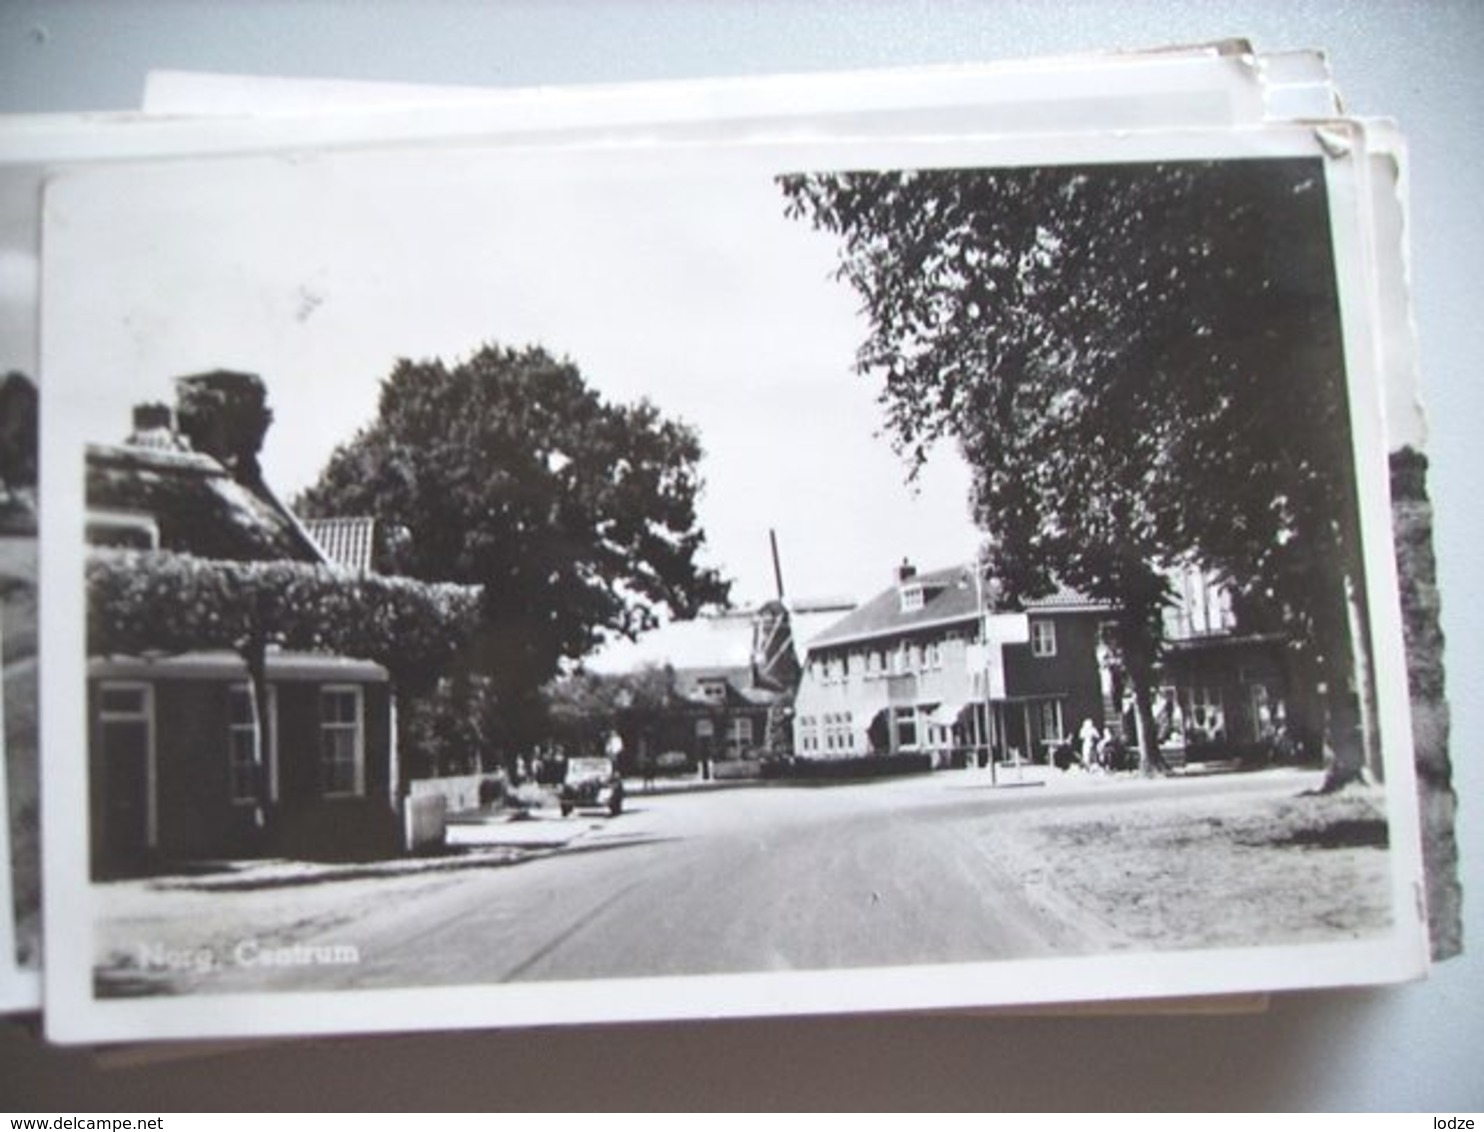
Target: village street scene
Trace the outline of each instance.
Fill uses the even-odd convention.
[[[1365,937],[1386,924],[1384,829],[1375,795],[1304,797],[1320,776],[1290,769],[1145,782],[1134,775],[1105,782],[1028,768],[996,786],[978,769],[811,789],[694,783],[630,797],[621,819],[585,813],[562,819],[553,804],[518,822],[497,814],[469,815],[449,826],[449,848],[437,855],[339,866],[265,859],[103,885],[97,990],[102,995],[394,987],[991,961]]]
[[[85,471],[87,891],[98,998],[274,990],[352,989],[898,966],[1352,941],[1387,932],[1395,915],[1385,768],[1357,477],[1321,163],[1284,160],[945,170],[684,180],[655,208],[651,178],[602,182],[552,224],[525,275],[513,226],[470,302],[484,328],[376,361],[337,358],[345,382],[294,372],[290,355],[326,348],[304,328],[394,307],[384,296],[340,314],[356,264],[295,274],[273,347],[225,349],[229,329],[171,312],[190,348],[160,349],[74,426]],[[173,193],[234,216],[242,195],[316,170],[229,168],[189,186],[140,169],[107,221],[124,245],[69,303],[131,326],[154,319],[148,282],[161,256],[200,267],[188,229],[158,245]],[[683,292],[699,247],[729,281],[714,309]],[[65,343],[53,373],[89,372],[104,332]],[[745,378],[694,377],[729,356],[716,334],[745,339]],[[482,182],[537,211],[557,181]],[[654,296],[618,282],[645,255]],[[1422,476],[1419,456],[1392,453],[1392,477]],[[678,372],[625,386],[624,364]],[[581,245],[581,279],[550,268]]]

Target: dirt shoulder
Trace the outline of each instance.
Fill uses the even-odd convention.
[[[982,831],[998,861],[1019,877],[1028,898],[1082,935],[1088,950],[1175,949],[1297,943],[1360,937],[1383,930],[1390,922],[1387,834],[1381,789],[1357,788],[1333,795],[1305,794],[1296,779],[1288,789],[1257,798],[1248,793],[1204,798],[1175,788],[1162,798],[1141,798],[1135,805],[1113,797],[1068,807],[999,814]]]

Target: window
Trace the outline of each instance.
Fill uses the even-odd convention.
[[[1056,625],[1054,621],[1046,620],[1031,620],[1030,625],[1031,647],[1033,656],[1040,658],[1048,658],[1057,656],[1057,648]]]
[[[361,794],[364,788],[364,742],[361,689],[356,686],[333,686],[322,689],[320,699],[321,775],[323,793],[327,795]]]
[[[852,713],[827,713],[824,717],[824,743],[826,750],[833,752],[850,751],[852,744]]]
[[[228,688],[228,756],[229,798],[236,803],[257,802],[265,785],[270,799],[277,800],[277,769],[275,757],[277,696],[275,687],[268,687],[266,703],[260,705],[260,724],[265,728],[261,747],[262,767],[261,772],[254,756],[252,709],[249,684],[237,684]],[[267,775],[266,782],[260,781],[259,773]]]
[[[799,744],[800,750],[808,752],[817,751],[819,743],[815,716],[801,716],[799,720]]]
[[[905,586],[901,591],[901,612],[910,612],[921,610],[924,605],[924,591],[921,585]]]
[[[86,516],[85,539],[88,545],[98,547],[151,550],[159,548],[160,538],[158,524],[153,516],[143,513],[90,509]]]
[[[100,712],[105,719],[149,720],[149,686],[140,684],[103,684],[100,689]]]
[[[1040,739],[1045,742],[1058,743],[1065,740],[1063,720],[1062,703],[1060,699],[1039,700],[1035,706],[1035,720]]]
[[[924,666],[929,669],[937,670],[942,668],[942,648],[938,642],[928,643],[924,648]]]
[[[740,758],[753,746],[754,736],[753,719],[749,716],[734,716],[728,722],[726,749],[727,757]]]
[[[1198,742],[1217,742],[1226,738],[1223,698],[1219,688],[1198,685],[1181,689],[1180,697],[1187,741]]]
[[[873,649],[867,655],[867,678],[879,677],[884,669],[884,663],[883,656],[880,650]]]
[[[250,690],[245,684],[228,688],[228,732],[229,798],[236,803],[252,803],[257,801],[259,793],[258,763],[255,750],[255,738],[258,730],[254,723]],[[266,761],[266,748],[263,753]]]
[[[896,733],[898,750],[914,749],[918,746],[916,709],[911,707],[899,707],[894,710],[893,717]]]
[[[707,678],[699,681],[699,690],[702,697],[710,701],[719,702],[726,698],[727,685],[725,679]]]
[[[696,736],[698,740],[710,740],[714,735],[714,722],[709,718],[701,718],[696,720]]]

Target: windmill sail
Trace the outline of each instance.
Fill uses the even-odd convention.
[[[760,607],[754,617],[751,661],[753,685],[779,692],[793,692],[798,686],[801,670],[795,650],[789,612],[781,601],[771,601]]]

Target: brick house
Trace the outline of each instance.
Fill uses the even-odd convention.
[[[1013,611],[989,610],[976,584],[974,567],[957,566],[921,574],[905,562],[896,572],[894,583],[810,641],[795,709],[795,751],[801,757],[824,758],[871,754],[926,753],[936,766],[1021,757],[1044,763],[1062,743],[1075,743],[1084,721],[1113,730],[1131,744],[1136,730],[1120,679],[1099,656],[1102,632],[1118,610],[1064,588]],[[1173,599],[1164,619],[1164,653],[1156,678],[1154,706],[1161,750],[1172,763],[1247,754],[1261,749],[1304,708],[1293,700],[1281,635],[1245,632],[1237,620],[1229,593],[1209,572],[1179,567],[1169,572]]]
[[[1065,590],[1013,612],[988,612],[972,567],[955,566],[922,574],[905,561],[895,572],[894,583],[810,640],[795,710],[795,753],[809,759],[871,754],[927,754],[936,765],[1010,758],[1045,759],[1053,748],[1072,738],[1081,719],[1103,720],[1105,707],[1096,654],[1099,624],[1111,614],[1109,608]]]
[[[96,874],[134,871],[160,861],[289,853],[328,855],[365,850],[368,840],[383,852],[397,849],[398,774],[392,697],[387,670],[371,662],[339,656],[270,650],[265,659],[269,693],[261,715],[263,765],[257,765],[249,680],[244,660],[232,651],[202,651],[171,655],[91,656],[88,663],[92,861]],[[124,444],[91,444],[86,451],[87,540],[96,555],[120,549],[234,561],[293,561],[334,567],[289,510],[260,482],[244,482],[218,458],[193,449],[175,430],[167,407],[145,406],[136,411],[133,433]],[[214,381],[257,381],[249,375],[213,374]]]

